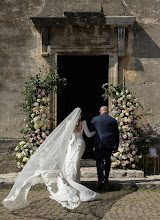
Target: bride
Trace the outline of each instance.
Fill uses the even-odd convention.
[[[86,121],[81,121],[81,108],[76,108],[54,129],[48,137],[32,156],[23,169],[20,173],[16,181],[9,194],[2,202],[5,207],[11,210],[15,210],[24,207],[28,205],[27,196],[29,191],[32,186],[39,182],[40,178],[45,184],[50,194],[50,198],[55,200],[60,203],[64,207],[71,209],[78,207],[81,202],[95,200],[99,194],[91,190],[84,186],[80,182],[80,160],[84,152],[85,148],[85,143],[82,136],[84,131],[87,136],[91,137],[95,135],[95,132],[89,132]],[[55,182],[57,185],[57,191],[55,194]]]

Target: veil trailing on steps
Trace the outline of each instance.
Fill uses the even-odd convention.
[[[81,108],[76,108],[56,127],[43,143],[31,157],[20,173],[8,196],[2,201],[3,205],[7,208],[11,210],[19,209],[28,205],[27,196],[29,191],[31,187],[37,183],[39,179],[46,185],[51,194],[54,182],[56,182],[56,178],[60,172],[63,178],[66,179],[66,176],[64,163],[69,142],[75,127],[81,115]]]

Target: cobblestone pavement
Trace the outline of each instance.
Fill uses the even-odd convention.
[[[113,191],[103,192],[98,200],[94,201],[81,203],[79,207],[73,210],[69,210],[63,207],[59,204],[53,200],[49,198],[49,194],[47,190],[31,190],[29,193],[28,198],[30,205],[22,209],[17,210],[11,212],[4,208],[1,202],[8,194],[9,190],[5,189],[1,189],[0,194],[0,220],[6,220],[8,219],[13,220],[17,220],[21,219],[28,220],[71,220],[82,219],[84,220],[89,219],[96,220],[100,219],[109,220],[126,220],[130,219],[135,220],[154,220],[152,219],[159,220],[160,218],[160,190],[137,190],[139,191],[127,190]]]

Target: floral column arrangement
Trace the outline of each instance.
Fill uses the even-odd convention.
[[[30,81],[26,83],[24,91],[21,93],[25,101],[19,104],[21,110],[25,115],[24,121],[27,127],[21,131],[24,133],[24,140],[20,142],[16,148],[15,147],[16,154],[17,168],[22,169],[29,159],[37,149],[44,141],[50,133],[51,116],[50,113],[50,95],[53,91],[57,92],[57,87],[66,84],[65,78],[61,79],[59,77],[55,72],[55,69],[51,69],[48,74],[47,78],[43,82],[38,74],[36,77],[31,77]]]
[[[111,161],[112,161],[111,166],[113,168],[128,169],[132,169],[139,168],[139,161],[142,157],[142,150],[141,135],[142,131],[138,124],[138,116],[136,116],[135,111],[138,107],[139,106],[138,101],[138,99],[134,97],[134,95],[126,89],[121,89],[120,85],[109,84],[105,84],[101,87],[106,91],[103,95],[103,96],[106,101],[108,97],[112,97],[112,113],[113,117],[117,120],[119,129],[120,137],[120,142],[119,147],[117,152],[112,154]],[[109,85],[109,90],[108,88]]]

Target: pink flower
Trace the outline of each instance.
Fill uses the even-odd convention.
[[[35,91],[38,89],[35,87],[32,89]]]
[[[29,142],[32,143],[34,139],[32,138],[30,138]]]
[[[27,123],[27,119],[25,118],[24,117],[24,122]]]
[[[46,135],[43,131],[42,136],[44,138],[46,138]]]
[[[38,93],[39,93],[43,90],[40,89],[38,89]]]
[[[35,133],[40,134],[40,129],[36,129]]]
[[[36,112],[37,110],[36,106],[35,108],[34,106],[33,111]]]
[[[38,97],[39,98],[43,97],[39,94]]]
[[[28,128],[29,126],[27,123],[26,127]]]
[[[116,103],[116,100],[114,99],[112,99],[112,103]]]
[[[136,153],[136,151],[132,151],[132,155],[135,155]]]
[[[133,118],[134,117],[129,116],[128,118],[128,122],[131,123]]]
[[[119,98],[117,101],[120,105],[121,101]]]
[[[129,161],[128,160],[124,161],[127,163],[125,164],[129,164]]]
[[[132,164],[132,168],[135,168],[135,164]]]
[[[134,158],[130,158],[130,161],[133,162],[134,160]]]

